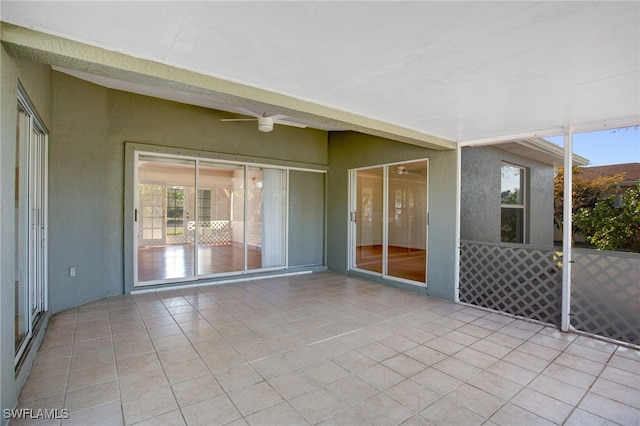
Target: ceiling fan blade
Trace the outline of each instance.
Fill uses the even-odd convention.
[[[263,114],[259,114],[253,111],[240,107],[236,107],[235,109],[239,112],[245,115],[247,115],[258,118],[263,116]]]
[[[250,118],[245,119],[220,119],[220,121],[225,122],[231,122],[248,121],[257,121],[257,118]]]
[[[273,119],[276,124],[280,124],[294,127],[303,128],[307,128],[308,126],[300,123],[283,120],[277,120]]]

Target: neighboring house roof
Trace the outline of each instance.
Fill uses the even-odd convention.
[[[595,179],[604,176],[612,176],[618,174],[624,174],[625,178],[624,183],[631,183],[640,182],[640,163],[626,163],[624,164],[619,164],[600,166],[582,167],[581,172],[582,176],[587,179]]]

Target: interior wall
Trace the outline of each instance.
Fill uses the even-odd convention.
[[[0,203],[0,278],[0,343],[0,408],[5,409],[14,407],[20,390],[28,372],[44,332],[44,327],[32,339],[34,343],[17,376],[15,370],[15,349],[13,343],[15,339],[15,213],[16,132],[17,112],[17,88],[20,81],[42,121],[50,132],[52,121],[52,87],[51,72],[49,67],[35,64],[10,57],[6,52],[4,47],[0,47],[0,103],[1,107],[0,122]],[[0,424],[6,424],[8,420],[1,416]],[[54,139],[50,136],[49,143]]]
[[[503,162],[528,167],[527,182],[528,239],[530,244],[541,245],[553,245],[553,209],[553,167],[491,147],[484,147],[466,147],[462,149],[461,162],[462,167],[461,186],[461,239],[491,242],[500,242],[501,206],[501,167]]]
[[[427,294],[449,300],[455,300],[455,275],[456,185],[456,151],[436,151],[391,140],[353,132],[332,132],[329,136],[329,157],[330,171],[328,175],[328,228],[327,243],[330,248],[327,255],[328,268],[343,273],[348,271],[349,199],[349,169],[425,158],[429,158],[429,197],[430,215],[428,250]]]

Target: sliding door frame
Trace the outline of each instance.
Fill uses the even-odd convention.
[[[212,157],[183,155],[134,149],[132,182],[133,208],[132,234],[133,264],[133,287],[136,288],[155,285],[173,283],[192,282],[197,280],[284,270],[289,268],[289,231],[289,170],[297,170],[323,173],[327,172],[311,169],[229,160]],[[138,251],[138,234],[140,223],[138,216],[140,212],[139,175],[138,169],[140,156],[158,157],[157,158],[195,161],[195,189],[196,193],[194,210],[194,219],[196,226],[194,241],[194,276],[146,281],[139,281],[138,270],[139,266]],[[224,272],[200,275],[198,268],[198,258],[199,236],[198,232],[199,214],[197,191],[199,187],[199,171],[201,163],[227,164],[242,167],[244,171],[243,213],[243,236],[244,266],[241,271]],[[285,192],[285,199],[283,207],[283,251],[284,261],[283,265],[253,269],[249,269],[248,260],[248,242],[247,203],[248,173],[249,169],[269,169],[282,170],[284,174],[283,188]]]
[[[348,269],[359,272],[380,277],[389,280],[427,288],[427,282],[428,265],[429,203],[430,167],[428,157],[395,162],[373,165],[349,169],[349,186],[348,195],[349,215],[347,220],[349,224],[348,241]],[[425,233],[424,237],[425,249],[425,283],[389,275],[388,254],[389,240],[389,171],[391,167],[412,163],[420,162],[425,161],[427,167],[426,178],[427,184],[426,188],[425,219]],[[358,267],[356,262],[357,250],[357,228],[356,221],[358,216],[357,203],[357,178],[358,172],[382,168],[382,250],[382,272],[376,272]]]

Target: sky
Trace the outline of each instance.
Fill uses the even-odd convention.
[[[585,133],[577,133],[573,135],[573,153],[589,159],[589,166],[594,166],[640,162],[640,126],[633,127]],[[545,139],[563,147],[563,136],[546,137]]]

